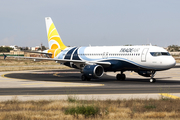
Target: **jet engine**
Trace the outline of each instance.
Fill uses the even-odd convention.
[[[84,67],[83,72],[84,75],[89,78],[98,78],[102,76],[104,72],[104,70],[102,66],[98,65],[88,65]]]
[[[138,71],[137,73],[142,76],[146,77],[150,77],[152,73],[151,71]]]

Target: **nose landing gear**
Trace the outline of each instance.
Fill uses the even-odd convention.
[[[117,74],[116,77],[117,81],[118,80],[124,81],[126,79],[126,75],[122,73],[124,72],[122,71],[121,70],[121,74]],[[156,79],[154,77],[156,73],[156,71],[151,71],[151,76],[150,74],[151,79],[150,77],[150,83],[152,83],[156,82]]]
[[[151,78],[150,81],[150,83],[152,83],[156,82],[156,79],[155,78]]]
[[[154,77],[156,73],[156,71],[152,71],[151,78],[150,79],[150,83],[152,83],[156,82],[156,79],[152,77]]]

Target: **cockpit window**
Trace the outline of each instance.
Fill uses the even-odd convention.
[[[168,52],[161,52],[162,55],[168,55],[169,57],[170,53]]]
[[[170,56],[169,52],[151,52],[149,53],[153,56]]]

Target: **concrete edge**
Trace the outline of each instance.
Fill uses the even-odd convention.
[[[166,96],[161,95],[161,93],[158,93],[154,94],[113,94],[109,95],[109,94],[104,95],[100,94],[82,95],[72,95],[74,94],[66,95],[16,95],[8,96],[10,95],[0,96],[0,101],[16,100],[23,101],[29,101],[34,100],[32,101],[47,100],[67,100],[69,96],[70,97],[71,97],[78,100],[122,100],[139,99],[160,99],[166,97],[168,97]],[[177,95],[175,96],[180,96],[180,93],[171,93],[171,95],[168,95],[170,96]],[[179,98],[180,100],[180,97],[178,97]]]

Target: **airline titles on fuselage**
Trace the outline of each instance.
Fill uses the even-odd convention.
[[[122,48],[121,47],[120,52],[139,52],[140,48]]]

